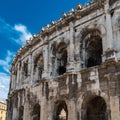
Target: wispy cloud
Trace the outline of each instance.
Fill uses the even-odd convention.
[[[25,25],[21,24],[18,24],[12,25],[8,23],[3,19],[0,16],[0,36],[4,37],[5,38],[9,41],[17,44],[18,45],[22,45],[26,43],[26,39],[27,40],[32,36],[31,34]],[[14,55],[14,52],[17,52],[12,48],[12,47],[11,45],[11,49],[12,50],[6,50],[6,54],[5,58],[0,58],[0,98],[4,100],[7,98],[8,91],[9,87],[10,76],[9,73],[10,65]],[[11,51],[15,51],[13,52],[10,51],[13,50]]]
[[[9,51],[7,51],[7,54],[5,59],[0,59],[0,67],[2,67],[3,68],[5,72],[9,73],[10,64],[12,59],[14,55],[15,54]]]
[[[6,36],[8,38],[6,39],[13,40],[18,44],[22,45],[26,43],[26,39],[27,41],[32,35],[29,31],[25,25],[21,24],[17,24],[13,25],[13,26],[6,22],[4,19],[0,18],[0,32],[1,34]]]
[[[26,26],[25,26],[21,24],[16,24],[14,27],[15,30],[21,33],[20,37],[16,40],[19,44],[20,43],[25,44],[26,43],[26,39],[27,40],[33,35],[27,30]]]
[[[8,50],[5,58],[6,59],[0,59],[0,67],[4,69],[4,71],[0,71],[0,96],[4,101],[7,97],[9,86],[9,82],[10,78],[9,71],[11,61],[14,55],[15,54],[9,51]]]
[[[9,86],[10,76],[7,74],[0,72],[0,97],[2,100],[6,100],[7,99],[8,89],[9,91]]]

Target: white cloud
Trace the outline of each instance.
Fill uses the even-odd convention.
[[[9,51],[7,51],[7,55],[5,59],[0,59],[0,65],[4,70],[5,72],[9,73],[10,64],[12,59],[14,55],[15,54]]]
[[[16,24],[13,26],[8,23],[3,19],[0,17],[0,33],[2,33],[2,35],[6,36],[8,40],[9,39],[11,42],[11,38],[13,40],[18,44],[22,45],[26,43],[26,39],[27,41],[31,36],[32,38],[32,35],[29,31],[25,25],[21,24]]]
[[[1,70],[0,75],[0,98],[3,100],[7,99],[7,96],[9,88],[10,75],[9,74],[10,64],[12,59],[14,55],[15,54],[9,51],[7,51],[7,55],[6,55],[5,59],[0,59],[0,66],[3,70],[4,69],[5,72],[2,72]]]
[[[33,35],[27,30],[26,26],[25,26],[21,24],[16,24],[14,27],[15,30],[21,33],[21,35],[19,39],[17,39],[17,42],[20,43],[25,44],[26,43],[26,39],[27,40]]]
[[[0,72],[0,97],[2,100],[6,100],[7,98],[9,87],[10,76],[4,73]]]
[[[3,19],[0,16],[0,35],[5,37],[8,41],[18,43],[16,44],[22,45],[26,43],[26,39],[27,41],[32,35],[28,30],[26,26],[21,24],[18,24],[12,25],[8,23]],[[10,75],[9,74],[10,65],[13,58],[14,54],[13,52],[10,52],[10,50],[7,50],[7,53],[5,58],[4,59],[0,59],[0,98],[4,100],[8,98],[7,97],[9,86]],[[12,46],[11,47],[12,49]]]
[[[5,38],[11,42],[14,42],[20,45],[22,45],[26,43],[26,39],[27,40],[32,36],[31,33],[30,33],[25,25],[19,24],[11,25],[5,21],[5,20],[0,17],[0,35],[5,37]],[[7,99],[7,96],[9,88],[10,75],[9,71],[11,62],[13,58],[14,54],[14,53],[9,50],[7,50],[7,53],[5,58],[4,59],[0,59],[0,98],[3,100]],[[13,50],[14,52],[14,49]]]

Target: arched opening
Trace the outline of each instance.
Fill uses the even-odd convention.
[[[33,69],[34,73],[33,71],[34,75],[36,73],[38,77],[38,81],[39,80],[42,78],[42,74],[44,69],[44,63],[43,54],[40,54],[36,56],[34,60],[34,71]]]
[[[65,49],[63,50],[62,50],[57,54],[60,56],[58,68],[58,74],[61,75],[65,73],[66,72],[67,58],[67,50]]]
[[[68,111],[67,106],[65,102],[66,101],[57,101],[55,107],[55,115],[56,113],[55,118],[54,120],[68,120]]]
[[[61,75],[65,73],[66,72],[67,60],[67,47],[66,43],[62,42],[60,43],[58,44],[60,45],[57,45],[53,44],[52,47],[52,52],[53,56],[52,59],[53,69],[54,73],[57,73],[53,76]],[[54,70],[55,68],[55,72]]]
[[[84,103],[82,107],[83,107],[82,110],[82,116],[81,114],[82,120],[108,120],[107,111],[107,106],[103,98],[99,96],[95,96],[90,99],[84,102]]]
[[[41,108],[39,104],[36,104],[33,109],[32,118],[32,120],[40,120],[40,112]]]
[[[98,65],[100,65],[102,61],[103,48],[102,47],[102,39],[100,35],[100,32],[97,30],[88,30],[87,33],[84,34],[82,38],[83,39],[82,44],[81,51],[83,51],[82,54],[82,59],[84,62],[86,67],[92,67]]]
[[[28,74],[28,60],[27,60],[23,62],[23,66],[22,71],[23,75],[23,79],[27,78]]]
[[[23,120],[24,108],[22,105],[19,109],[19,120]]]

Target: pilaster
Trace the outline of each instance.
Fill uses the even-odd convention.
[[[111,16],[110,11],[109,0],[107,0],[104,7],[105,7],[106,21],[107,37],[108,43],[108,48],[112,49],[113,47],[113,36],[112,29]]]
[[[68,64],[67,69],[68,71],[72,71],[74,68],[74,23],[72,22],[69,23],[70,28],[69,37],[70,41],[68,53],[69,57],[68,55]]]
[[[120,115],[119,104],[119,97],[117,96],[110,96],[110,102],[111,116],[111,120],[119,120],[120,119]]]
[[[77,120],[77,116],[76,111],[75,102],[72,100],[70,100],[68,104],[68,112],[69,110],[68,115],[68,120]]]
[[[23,120],[31,120],[30,113],[30,111],[29,102],[26,102],[24,106],[24,109]]]
[[[16,107],[13,108],[12,120],[17,120],[18,116],[18,112]]]
[[[48,61],[49,63],[48,58],[48,51],[49,53],[48,49],[48,45],[44,45],[43,51],[44,63],[44,70],[42,76],[44,78],[48,77],[48,71],[49,73],[48,66]]]
[[[47,111],[46,107],[47,109],[45,97],[44,96],[40,103],[41,107],[41,111],[40,120],[47,120],[47,114],[46,109]]]
[[[32,65],[32,58],[31,47],[29,50],[29,54],[28,67],[28,76],[30,81],[29,82],[30,84],[31,80],[32,74],[31,74],[33,70]]]
[[[105,52],[105,59],[107,60],[115,58],[116,61],[116,51],[114,50],[113,41],[113,33],[112,26],[111,15],[110,11],[109,0],[106,0],[104,7],[105,9],[106,20],[106,24],[107,38],[107,45],[108,47],[106,51]]]
[[[19,81],[20,69],[19,70],[20,66],[20,62],[18,62],[17,71],[17,76],[16,85],[17,83],[16,87],[19,87]]]

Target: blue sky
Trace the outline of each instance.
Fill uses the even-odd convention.
[[[75,8],[77,4],[81,4],[89,2],[89,0],[0,0],[0,99],[4,100],[7,99],[7,96],[9,88],[9,83],[10,75],[9,71],[11,62],[17,50],[24,44],[25,44],[26,40],[30,38],[32,34],[36,34],[40,32],[41,27],[45,27],[44,26],[52,21],[59,19],[62,15],[63,12],[69,12],[70,9]]]

